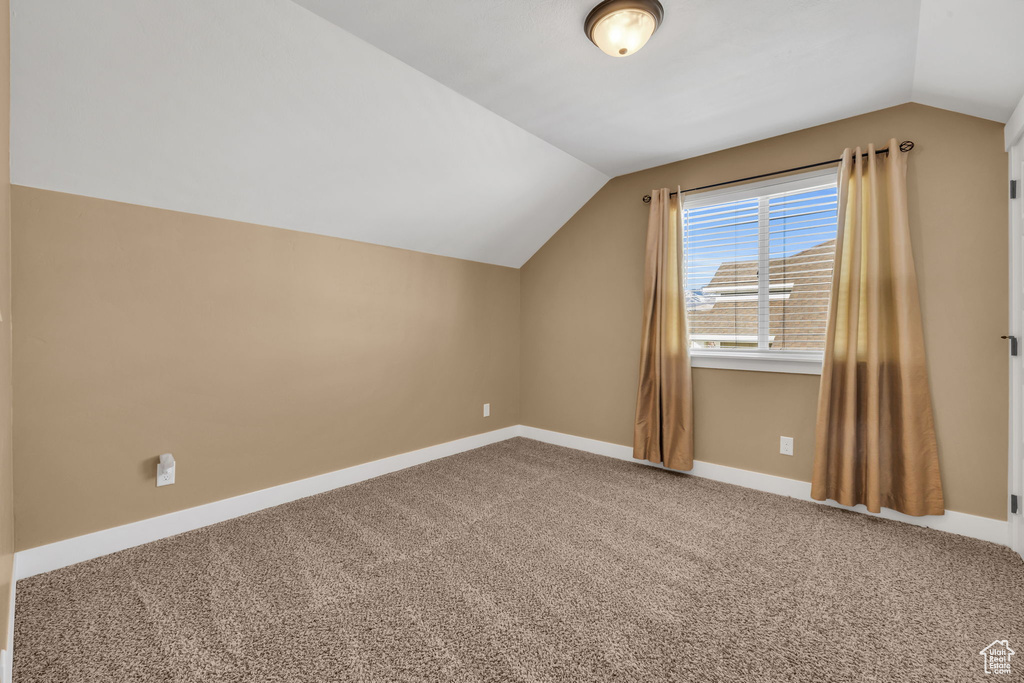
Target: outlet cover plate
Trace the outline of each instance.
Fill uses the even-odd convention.
[[[794,456],[794,441],[793,437],[780,436],[780,454],[790,456]]]
[[[156,485],[159,487],[175,484],[176,464],[166,468],[158,462],[157,469]]]

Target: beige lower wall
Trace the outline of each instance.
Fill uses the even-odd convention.
[[[1008,391],[1006,333],[1008,308],[1007,203],[1007,157],[1003,150],[1002,125],[913,103],[613,179],[522,268],[522,420],[528,425],[630,446],[639,358],[643,257],[647,210],[640,197],[658,187],[699,186],[838,157],[845,146],[884,144],[891,137],[915,142],[908,177],[912,237],[919,277],[942,474],[948,509],[999,519],[1006,519]],[[696,368],[694,372],[696,457],[702,460],[801,480],[810,481],[818,377]],[[778,455],[779,435],[795,436],[795,457]]]
[[[17,549],[24,549],[519,423],[519,270],[301,233],[15,186],[13,190],[15,455]],[[155,461],[165,451],[177,458],[177,484],[155,488]],[[482,418],[482,403],[491,402],[491,418]]]
[[[343,240],[21,187],[13,187],[14,445],[15,547],[25,549],[516,423],[630,445],[638,363],[645,206],[639,199],[653,187],[700,185],[835,157],[844,145],[914,139],[908,183],[947,508],[1005,520],[1007,391],[1005,332],[1007,310],[1006,165],[999,124],[918,105],[907,105],[613,179],[519,271]],[[817,376],[698,369],[694,370],[698,459],[808,481],[810,477]],[[168,450],[179,460],[178,484],[156,489],[155,458]],[[12,516],[0,508],[0,581],[9,580]],[[10,506],[11,448],[0,438],[0,500]],[[0,433],[10,433],[10,394],[3,398],[4,366],[0,361]],[[9,357],[10,320],[1,300],[0,357]],[[795,436],[796,457],[778,456],[778,435]],[[491,402],[492,418],[481,417],[481,403]]]
[[[9,31],[10,11],[9,0],[0,0],[0,158],[5,162],[0,164],[0,319],[0,422],[0,639],[0,648],[6,648],[9,626],[8,621],[10,609],[9,599],[13,572],[14,550],[14,530],[12,422],[12,409],[11,278],[11,229],[9,151],[10,129],[10,48]]]

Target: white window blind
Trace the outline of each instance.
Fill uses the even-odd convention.
[[[684,286],[691,344],[694,354],[753,354],[781,358],[789,356],[820,357],[824,347],[835,250],[837,214],[837,191],[834,169],[768,181],[685,198],[682,224],[684,252]]]

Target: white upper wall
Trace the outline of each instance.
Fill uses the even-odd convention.
[[[12,182],[17,184],[322,234],[514,267],[520,266],[607,181],[607,176],[347,32],[287,0],[95,0],[13,0],[12,5]]]
[[[1006,123],[1024,92],[1024,0],[925,0],[921,5],[920,26],[912,99],[917,102]]]
[[[583,19],[597,0],[432,0],[144,0],[12,0],[12,181],[18,184],[256,223],[516,267],[525,262],[609,177],[912,101],[1005,121],[1024,92],[1024,0],[664,0],[666,21],[644,50],[624,60],[607,57],[584,37]]]
[[[1004,130],[1005,147],[1007,151],[1021,139],[1024,134],[1024,98],[1023,96],[1008,120]],[[1024,171],[1024,167],[1020,170]]]

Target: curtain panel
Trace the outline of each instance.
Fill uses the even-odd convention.
[[[682,213],[682,192],[678,193],[673,201],[668,188],[652,191],[646,245],[640,374],[634,432],[634,458],[647,460],[675,470],[691,470],[693,465],[693,407],[691,374],[682,275],[683,260],[681,227]]]
[[[886,156],[876,155],[875,147],[845,149],[840,166],[837,244],[824,359],[818,403],[812,494],[816,500],[832,499],[844,505],[864,504],[872,513],[886,507],[911,515],[942,515],[944,507],[915,268],[911,247],[906,182],[907,156],[892,139]]]

